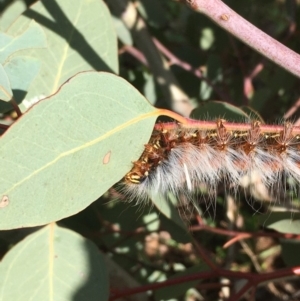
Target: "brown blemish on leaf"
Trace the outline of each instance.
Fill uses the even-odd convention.
[[[111,151],[109,151],[103,158],[103,164],[108,164],[110,160],[111,155]]]
[[[7,195],[3,195],[5,196],[2,196],[2,198],[0,202],[0,208],[4,208],[5,207],[9,204],[9,197]]]

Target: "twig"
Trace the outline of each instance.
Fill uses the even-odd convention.
[[[250,237],[271,237],[289,239],[300,239],[300,235],[287,233],[270,232],[266,232],[260,231],[254,232],[238,231],[215,228],[202,224],[203,225],[191,226],[189,230],[194,232],[197,231],[205,231],[210,232],[221,235],[230,236],[235,236],[239,235],[244,237],[241,238],[244,239]]]
[[[211,261],[209,257],[206,253],[205,249],[195,240],[193,241],[196,249],[200,255],[202,260],[213,270],[217,271],[218,270],[218,266],[212,261]]]
[[[245,43],[269,59],[300,78],[300,55],[285,46],[260,30],[249,22],[247,21],[226,5],[220,0],[185,0],[186,4],[196,11],[204,14],[215,22],[220,26]]]
[[[250,259],[254,267],[257,272],[262,272],[262,269],[256,256],[252,250],[249,246],[244,240],[240,240],[240,243],[243,249]]]
[[[229,300],[232,301],[237,301],[241,297],[249,290],[254,287],[263,282],[272,281],[282,278],[291,276],[300,275],[300,266],[296,266],[298,267],[287,268],[279,270],[272,272],[260,274],[254,273],[247,273],[222,269],[215,270],[211,271],[206,271],[190,275],[187,275],[162,282],[150,284],[145,285],[140,287],[132,288],[115,293],[111,296],[110,301],[115,300],[119,298],[148,291],[175,285],[192,281],[222,277],[237,279],[244,279],[248,280],[245,286],[238,292],[232,296]]]
[[[188,63],[180,59],[176,56],[170,51],[159,41],[155,38],[153,38],[153,40],[156,46],[169,60],[169,64],[172,65],[176,65],[187,71],[191,72],[192,74],[200,79],[201,79],[207,83],[223,101],[229,101],[228,97],[207,78],[205,77],[199,68],[194,68]]]
[[[148,67],[149,67],[148,61],[147,60],[143,53],[136,48],[132,46],[128,45],[124,45],[119,51],[119,54],[125,52],[127,52],[137,59],[140,62],[144,65]]]
[[[4,124],[0,124],[0,128],[4,130],[6,130],[11,126]]]
[[[250,74],[245,76],[244,79],[244,95],[249,101],[249,99],[252,95],[254,90],[252,82],[254,78],[255,77],[256,77],[258,73],[262,71],[264,67],[264,64],[262,63],[258,63],[254,68]],[[245,104],[248,105],[248,102]]]
[[[189,128],[209,130],[216,130],[218,122],[214,121],[204,121],[196,120],[185,118],[173,112],[167,110],[161,109],[156,110],[156,114],[160,115],[167,116],[176,120],[181,123],[182,128]],[[222,121],[222,125],[229,131],[249,131],[252,127],[252,123],[233,123],[225,121]],[[260,133],[282,133],[285,129],[285,125],[275,125],[259,124]],[[170,130],[179,126],[176,123],[172,122],[162,124],[164,128]],[[293,126],[292,131],[292,135],[300,134],[300,126]],[[161,128],[161,124],[157,123],[154,128]]]
[[[11,98],[10,102],[12,105],[14,109],[17,114],[18,118],[22,116],[22,113],[19,107],[14,98]]]
[[[299,109],[300,105],[300,98],[297,99],[297,100],[291,108],[285,113],[284,118],[284,119],[288,119],[289,118]]]

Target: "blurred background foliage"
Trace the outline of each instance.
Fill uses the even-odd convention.
[[[170,63],[170,68],[182,88],[189,98],[199,105],[212,100],[221,100],[240,107],[249,107],[260,114],[266,122],[278,122],[296,102],[299,97],[299,90],[298,79],[251,49],[227,33],[203,15],[194,12],[176,1],[142,0],[135,2],[139,12],[147,24],[147,28],[153,38],[158,39],[170,53],[166,60]],[[295,51],[299,53],[299,33],[296,25],[299,20],[298,6],[297,1],[233,1],[225,1],[231,8],[260,29]],[[151,101],[160,103],[161,92],[152,82],[151,65],[149,69],[125,50],[120,57],[121,76],[125,77],[141,90]],[[201,71],[204,80],[194,75],[197,69]],[[182,67],[185,62],[194,70],[188,71]],[[293,120],[298,119],[299,111],[292,115]],[[174,63],[173,55],[179,59],[179,63]],[[125,45],[120,41],[121,50]]]
[[[255,199],[243,195],[231,196],[221,184],[216,202],[203,197],[199,198],[198,211],[183,200],[180,204],[163,202],[157,205],[125,203],[126,198],[113,188],[88,208],[74,216],[59,222],[95,242],[100,249],[108,254],[108,262],[111,272],[111,293],[133,286],[156,282],[207,270],[208,266],[202,258],[197,244],[221,267],[242,272],[258,272],[275,271],[284,267],[300,265],[299,242],[300,228],[292,229],[292,220],[298,221],[298,200],[292,195],[286,195],[275,202],[258,195]],[[300,80],[260,55],[220,28],[206,17],[192,11],[179,1],[163,0],[143,0],[131,2],[144,23],[144,31],[137,34],[127,27],[114,5],[128,2],[119,0],[107,1],[118,33],[120,74],[131,83],[156,106],[170,108],[173,98],[166,98],[163,74],[159,73],[162,67],[162,61],[149,61],[149,53],[143,53],[144,49],[137,46],[146,41],[152,47],[145,46],[150,53],[157,52],[164,60],[171,83],[178,86],[192,108],[201,107],[200,113],[193,113],[204,118],[223,117],[235,121],[239,116],[243,119],[250,115],[271,123],[287,118],[298,124],[300,116]],[[296,52],[300,53],[300,0],[226,0],[226,4],[250,22]],[[153,295],[143,294],[129,297],[125,300],[207,300],[225,300],[230,294],[225,282],[215,278],[192,282],[187,282],[155,291]],[[299,279],[291,278],[274,283],[270,282],[258,288],[255,294],[242,300],[300,300],[300,288]],[[14,244],[27,234],[29,230],[23,231],[15,230],[2,232],[0,238],[1,257]],[[246,231],[251,233],[247,239],[240,239],[225,248],[224,244],[236,236],[229,231]],[[245,283],[243,279],[231,279],[230,286],[237,288]],[[11,4],[12,0],[0,0],[0,12]],[[287,239],[279,232],[296,234],[293,239]],[[267,232],[266,236],[259,236],[261,229]],[[24,4],[29,5],[34,1],[26,0]]]

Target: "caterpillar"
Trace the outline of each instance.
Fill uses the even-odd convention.
[[[295,191],[300,184],[300,128],[287,121],[283,126],[273,125],[264,125],[259,121],[253,121],[249,123],[229,123],[222,119],[211,122],[189,120],[188,124],[181,124],[174,122],[156,124],[154,130],[148,143],[144,146],[144,150],[139,160],[133,162],[133,167],[125,176],[123,182],[125,193],[132,198],[136,197],[141,200],[150,199],[157,196],[164,196],[170,193],[175,195],[182,194],[190,198],[198,189],[203,182],[208,188],[209,194],[215,194],[218,184],[222,181],[234,189],[238,188],[243,177],[251,177],[254,173],[266,187],[272,191],[275,198],[279,189],[287,189],[286,180]]]

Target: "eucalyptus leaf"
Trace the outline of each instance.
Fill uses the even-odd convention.
[[[4,11],[1,15],[0,22],[0,31],[6,31],[8,28],[18,16],[26,10],[26,2],[23,0],[17,0],[15,1],[14,1],[7,6]]]
[[[252,120],[256,120],[262,122],[260,123],[265,123],[261,115],[255,110],[248,106],[243,106],[239,109],[242,109],[244,113],[246,113],[249,117]]]
[[[219,101],[211,101],[203,104],[199,106],[199,107],[192,111],[191,116],[191,118],[202,120],[208,120],[206,119],[212,120],[222,118],[220,119],[224,119],[228,121],[239,121],[243,122],[248,119],[249,119],[249,116],[243,111],[239,108],[228,103]]]
[[[155,86],[155,81],[153,75],[152,75],[148,73],[144,72],[145,82],[144,89],[144,93],[143,93],[148,100],[149,100],[151,104],[155,104],[157,98]]]
[[[0,187],[0,229],[7,229],[45,224],[74,214],[84,209],[124,176],[132,168],[132,162],[138,159],[150,136],[159,111],[152,107],[138,91],[120,77],[107,73],[85,72],[77,75],[64,84],[56,94],[49,98],[41,101],[34,106],[15,123],[0,139],[0,172],[1,176]]]
[[[110,14],[105,4],[99,0],[77,0],[76,3],[72,0],[56,1],[43,0],[35,3],[16,20],[9,29],[9,34],[16,35],[29,25],[31,19],[33,19],[41,26],[47,37],[48,49],[31,49],[30,51],[22,52],[23,55],[30,56],[39,59],[42,63],[41,69],[38,75],[33,82],[26,97],[28,101],[40,95],[51,95],[67,80],[78,72],[92,70],[118,72],[118,64],[117,43],[116,34],[112,23]]]
[[[118,37],[123,44],[126,45],[133,45],[133,42],[130,31],[129,30],[125,25],[121,19],[114,16],[112,16],[112,18]]]
[[[49,300],[67,300],[88,301],[108,300],[109,289],[108,284],[108,277],[103,257],[96,246],[90,241],[71,231],[52,224],[28,236],[22,241],[13,247],[5,256],[0,264],[0,301],[29,300],[34,301]]]
[[[260,222],[266,227],[277,231],[283,233],[285,233],[300,234],[300,215],[299,213],[295,213],[291,214],[290,212],[274,212],[266,219],[263,215],[260,219]]]
[[[4,33],[0,33],[0,63],[4,63],[9,57],[16,52],[26,49],[26,51],[31,48],[42,48],[47,46],[46,37],[41,27],[33,20],[26,24],[28,26],[23,27],[23,31],[10,35]]]
[[[7,74],[1,63],[0,65],[0,100],[7,101],[9,101],[12,97],[13,93],[11,89],[11,85]]]
[[[291,216],[290,218],[286,219],[279,220],[269,225],[268,224],[268,228],[273,229],[279,232],[285,233],[300,234],[300,219],[298,219],[294,220]]]
[[[14,92],[13,94],[14,98],[17,103],[21,102],[24,98],[29,87],[33,80],[39,72],[41,64],[39,60],[35,58],[31,57],[19,56],[14,56],[5,63],[4,67],[7,74],[9,78],[12,88]],[[0,110],[2,113],[1,108],[2,108],[0,105]]]

